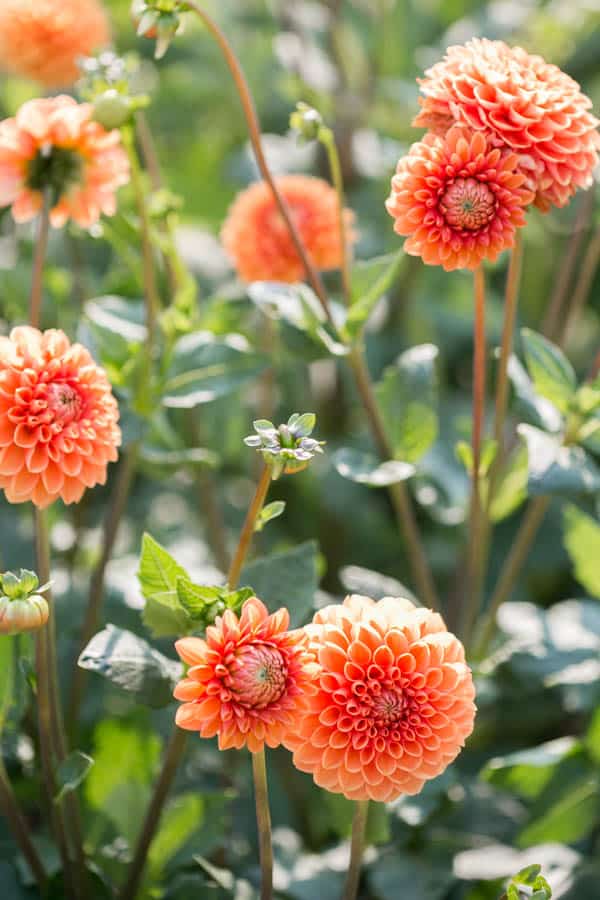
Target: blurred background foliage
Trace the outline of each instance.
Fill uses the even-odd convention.
[[[265,328],[265,320],[237,283],[218,242],[218,231],[234,194],[256,176],[238,100],[215,46],[196,23],[188,20],[163,61],[154,64],[152,43],[134,37],[127,0],[109,0],[117,49],[142,55],[144,85],[153,98],[148,113],[168,188],[182,197],[178,246],[198,285],[197,327],[224,336],[235,332],[272,360],[273,373],[198,408],[158,410],[142,436],[139,417],[124,404],[126,440],[143,439],[140,463],[108,573],[104,620],[143,635],[172,658],[172,641],[152,639],[140,618],[143,600],[135,577],[143,531],[150,531],[199,582],[219,580],[218,530],[231,550],[252,491],[257,459],[241,442],[258,415],[284,422],[292,411],[315,410],[327,453],[302,475],[277,481],[269,499],[286,500],[286,511],[257,536],[258,555],[296,552],[295,563],[263,598],[273,607],[293,602],[299,619],[306,620],[313,606],[350,590],[382,597],[410,585],[410,571],[385,493],[343,480],[330,465],[331,454],[345,443],[368,449],[369,439],[349,381],[337,363],[291,327]],[[500,614],[504,641],[477,671],[479,713],[476,732],[456,765],[421,793],[374,812],[363,897],[372,900],[495,900],[506,877],[530,862],[541,862],[557,898],[597,900],[600,880],[600,680],[600,558],[597,497],[591,496],[566,515],[564,500],[555,498],[511,600]],[[325,162],[312,146],[300,146],[288,132],[289,113],[299,99],[315,105],[335,128],[360,237],[356,257],[364,260],[399,248],[384,206],[395,162],[417,135],[409,126],[417,108],[417,75],[443,55],[445,47],[477,35],[518,43],[556,63],[578,80],[600,110],[600,10],[594,0],[420,0],[226,0],[206,3],[238,50],[253,89],[274,170],[326,172]],[[467,273],[444,273],[405,257],[399,277],[368,325],[368,360],[375,379],[408,347],[426,343],[438,345],[439,435],[411,482],[427,550],[453,620],[461,600],[461,581],[454,573],[463,545],[469,479],[454,452],[455,442],[469,437],[472,346],[472,283]],[[194,739],[152,848],[143,895],[168,899],[253,897],[257,876],[251,788],[247,760]],[[174,706],[154,712],[94,675],[88,681],[78,747],[96,760],[83,786],[87,842],[97,863],[94,897],[110,896],[110,880],[120,881],[160,764],[161,748],[172,727]],[[126,189],[122,213],[87,236],[76,229],[53,234],[45,283],[44,325],[58,326],[92,344],[118,386],[125,358],[139,345],[141,280],[137,239],[131,224],[132,200]],[[346,800],[320,792],[278,751],[270,754],[278,890],[289,900],[338,897],[346,861],[351,810]],[[78,508],[55,507],[51,514],[61,658],[66,685],[77,644],[90,573],[98,557],[109,486],[88,493]],[[580,254],[600,222],[599,202],[579,194],[567,209],[528,214],[519,324],[541,329],[574,229],[584,228]],[[0,308],[3,330],[25,320],[32,247],[30,230],[15,231],[6,214],[0,220]],[[4,756],[21,800],[34,820],[40,792],[28,716],[18,726],[4,729]],[[30,513],[0,502],[1,566],[32,566]],[[587,306],[569,337],[568,354],[581,377],[588,369],[600,339],[600,276],[596,273]],[[9,832],[0,824],[0,882],[5,900],[36,896],[24,883]],[[494,537],[487,588],[491,588],[520,522],[522,496],[515,491]],[[489,272],[488,333],[492,345],[500,339],[506,254]],[[0,79],[0,112],[7,116],[37,91],[29,82]],[[110,316],[120,301],[88,303],[107,294],[125,298],[131,327],[118,346]],[[49,868],[59,864],[40,838]],[[7,724],[20,719],[14,703]]]

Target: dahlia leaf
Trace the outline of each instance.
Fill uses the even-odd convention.
[[[177,636],[187,633],[191,626],[191,621],[187,612],[181,604],[177,591],[177,581],[179,577],[188,578],[187,572],[178,564],[167,550],[146,533],[143,538],[138,576],[142,592],[146,602],[142,615],[143,622],[156,637]]]
[[[508,374],[514,390],[519,415],[527,422],[550,433],[558,432],[562,426],[562,418],[556,406],[547,399],[536,392],[534,385],[526,370],[516,356],[512,355],[509,360],[508,367]]]
[[[399,271],[405,256],[404,251],[397,253],[389,254],[364,262],[357,263],[352,274],[352,303],[345,322],[344,331],[350,340],[354,340],[361,332],[375,308],[383,296],[390,288]]]
[[[521,334],[527,367],[536,389],[542,396],[549,400],[563,413],[567,412],[577,388],[577,381],[574,369],[569,361],[559,348],[542,336],[529,329],[523,328]]]
[[[560,439],[556,436],[548,434],[532,426],[521,424],[517,430],[526,443],[528,454],[528,493],[533,496],[542,495],[572,496],[579,494],[593,494],[600,490],[600,469],[583,448],[575,446],[563,446]]]
[[[286,505],[284,501],[274,501],[263,507],[257,519],[255,526],[255,532],[261,532],[267,523],[280,516],[283,514]]]
[[[81,751],[73,751],[58,767],[56,774],[59,789],[53,800],[57,803],[67,794],[77,789],[87,776],[94,764],[94,759]]]
[[[587,769],[578,774],[571,770],[557,771],[547,787],[536,801],[531,811],[529,824],[522,830],[517,840],[517,845],[523,848],[550,842],[574,843],[586,837],[593,829],[597,821],[598,790],[599,786],[598,777],[588,763]]]
[[[423,344],[411,348],[400,355],[393,366],[386,369],[383,379],[376,387],[377,396],[382,408],[383,416],[394,451],[394,457],[414,464],[421,459],[437,439],[439,426],[438,417],[438,385],[436,367],[438,348],[432,344]]]
[[[385,487],[410,478],[415,472],[414,466],[408,463],[397,460],[390,460],[383,462],[378,461],[376,457],[353,448],[342,448],[333,454],[332,461],[334,466],[339,474],[346,479],[373,487]]]
[[[600,524],[591,517],[572,505],[568,505],[563,512],[564,536],[565,546],[574,565],[575,576],[588,593],[595,597],[600,598]]]
[[[136,701],[154,708],[159,708],[171,702],[174,686],[182,675],[182,667],[180,663],[166,657],[137,635],[109,624],[93,637],[81,654],[78,661],[79,666],[102,676],[135,697]]]
[[[260,558],[245,566],[240,577],[241,583],[252,586],[255,595],[261,599],[271,611],[279,609],[283,602],[290,611],[292,626],[296,627],[306,622],[314,608],[315,596],[318,588],[317,545],[315,541],[307,541],[285,552]]]

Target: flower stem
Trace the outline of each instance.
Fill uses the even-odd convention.
[[[101,555],[91,575],[86,611],[80,639],[80,652],[84,650],[98,628],[104,592],[106,569],[110,560],[135,473],[137,454],[137,444],[133,443],[125,452],[117,473],[103,526]],[[67,714],[68,734],[75,735],[82,702],[87,672],[76,664],[72,679]]]
[[[11,785],[2,759],[0,757],[0,810],[10,826],[16,841],[38,885],[41,895],[45,896],[47,881],[47,874],[42,861],[31,839],[29,827],[21,811]]]
[[[34,257],[31,287],[30,292],[30,302],[29,323],[32,327],[39,328],[40,324],[43,287],[43,273],[47,251],[50,223],[49,219],[51,206],[50,193],[45,191],[43,197],[43,203],[40,215]]]
[[[271,482],[271,470],[266,464],[263,469],[246,517],[240,536],[237,548],[230,566],[227,578],[230,589],[236,589],[243,564],[246,558],[253,537],[257,519],[263,507]]]
[[[260,896],[261,900],[272,900],[273,894],[273,853],[271,835],[271,819],[269,805],[265,753],[264,749],[251,754],[255,795],[256,816],[258,829],[261,876],[261,889]]]
[[[404,483],[399,482],[389,486],[389,493],[395,513],[408,549],[408,557],[413,577],[420,599],[426,605],[436,610],[440,607],[434,582],[420,536],[409,494]],[[384,422],[377,402],[363,352],[359,346],[355,346],[349,354],[348,359],[378,452],[383,460],[393,459],[394,454],[387,435]]]
[[[186,0],[186,6],[199,17],[218,45],[229,68],[236,86],[248,127],[250,139],[258,167],[263,178],[270,188],[278,208],[305,269],[308,281],[319,299],[327,318],[331,321],[331,315],[327,295],[320,274],[313,264],[299,234],[288,207],[278,188],[267,163],[262,144],[261,131],[255,106],[248,84],[238,59],[226,36],[209,14],[194,0]]]
[[[541,496],[533,499],[530,503],[514,542],[506,560],[475,642],[474,651],[477,658],[483,657],[494,632],[496,615],[501,605],[510,595],[520,573],[529,551],[548,508],[550,501],[548,497]]]
[[[475,301],[474,328],[472,434],[472,478],[469,523],[469,536],[467,558],[468,573],[466,601],[463,612],[462,632],[466,635],[470,632],[479,607],[479,588],[482,554],[483,511],[481,493],[481,455],[485,407],[486,377],[485,289],[485,279],[483,269],[480,265],[474,272],[474,297]]]
[[[350,307],[352,300],[351,275],[351,264],[349,244],[345,221],[345,206],[344,183],[339,155],[333,131],[328,128],[321,128],[320,141],[325,147],[327,154],[333,183],[336,191],[338,203],[338,220],[340,236],[342,287],[346,305]]]
[[[366,826],[368,817],[369,801],[356,801],[352,827],[352,831],[350,861],[343,893],[342,900],[356,900],[359,885],[362,860],[365,847]]]

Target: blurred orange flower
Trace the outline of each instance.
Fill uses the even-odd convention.
[[[306,649],[306,637],[302,630],[289,631],[289,614],[285,608],[270,616],[261,601],[254,597],[244,603],[240,618],[229,609],[206,630],[206,640],[195,637],[183,638],[176,643],[176,650],[183,661],[191,667],[174,692],[176,698],[184,702],[177,712],[176,722],[181,728],[199,732],[201,737],[208,738],[218,735],[220,750],[246,747],[252,752],[260,751],[265,743],[272,748],[280,745],[283,733],[302,718],[312,687],[312,678],[316,667],[309,659]]]
[[[79,76],[77,60],[108,44],[110,40],[109,22],[103,6],[96,0],[2,0],[0,7],[0,66],[9,72],[35,80],[47,87],[64,87],[73,84]]]
[[[390,801],[404,794],[418,794],[426,781],[439,775],[455,759],[473,728],[475,712],[473,682],[460,641],[448,631],[439,615],[429,610],[415,607],[408,599],[386,598],[376,603],[368,597],[349,596],[342,605],[330,605],[317,613],[308,629],[311,653],[319,665],[318,691],[310,697],[310,711],[295,722],[284,738],[284,745],[294,751],[293,762],[299,770],[310,773],[319,786],[354,800]]]
[[[0,206],[11,205],[14,219],[19,223],[34,219],[42,207],[44,190],[51,193],[51,222],[54,227],[62,227],[70,217],[83,228],[88,228],[96,222],[102,213],[111,216],[116,212],[116,190],[129,180],[129,164],[117,130],[108,132],[92,118],[91,104],[79,104],[71,97],[59,96],[29,101],[22,106],[15,117],[0,122]]]
[[[305,274],[302,262],[296,250],[268,185],[264,182],[257,182],[239,194],[231,207],[221,233],[222,242],[232,260],[241,279],[247,282],[262,280],[294,283],[303,280]],[[289,208],[302,240],[315,267],[322,270],[338,268],[342,260],[342,246],[340,238],[337,195],[334,189],[322,179],[300,175],[288,175],[277,178],[276,183]],[[351,243],[356,239],[352,226],[354,214],[349,210],[345,210],[346,232]]]
[[[505,146],[519,154],[520,165],[529,177],[529,185],[536,194],[535,204],[545,212],[552,205],[565,206],[577,189],[591,186],[593,170],[598,163],[599,134],[597,130],[599,122],[590,112],[592,102],[581,90],[579,84],[555,66],[519,47],[510,47],[500,41],[474,39],[463,45],[448,48],[445,58],[426,72],[426,78],[420,81],[423,98],[419,99],[422,109],[412,124],[442,133],[455,123],[461,123],[490,137],[497,146]]]
[[[386,208],[395,221],[394,229],[398,234],[409,236],[405,244],[406,253],[421,256],[426,264],[442,265],[445,270],[461,268],[475,269],[485,258],[494,262],[500,251],[513,246],[515,229],[525,224],[524,208],[533,201],[533,194],[524,188],[525,176],[519,169],[517,154],[491,147],[483,134],[455,126],[443,138],[430,133],[411,147],[409,153],[399,161]]]
[[[66,504],[79,501],[87,487],[105,483],[108,463],[116,460],[121,437],[118,425],[118,408],[105,372],[95,364],[88,351],[80,344],[71,344],[63,331],[51,330],[42,332],[30,327],[17,327],[12,330],[9,337],[0,337],[0,485],[10,503],[30,501],[42,509],[60,497]]]

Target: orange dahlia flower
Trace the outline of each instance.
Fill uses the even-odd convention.
[[[263,280],[293,283],[304,279],[305,270],[278,209],[269,186],[264,182],[257,182],[239,194],[230,209],[221,233],[222,242],[232,260],[241,279],[247,282]],[[300,175],[287,175],[276,179],[277,186],[286,202],[313,264],[320,270],[339,268],[342,260],[342,246],[340,238],[337,195],[334,189],[322,179]],[[352,242],[356,239],[351,227],[355,217],[350,210],[344,210],[348,240]]]
[[[116,190],[129,180],[129,165],[118,131],[107,131],[92,119],[92,105],[79,104],[71,97],[59,96],[26,102],[14,117],[0,122],[0,207],[11,205],[14,219],[20,223],[34,218],[43,206],[43,191],[50,190],[52,207],[49,219],[54,227],[62,227],[70,217],[83,228],[88,228],[98,220],[101,214],[112,215],[116,212]]]
[[[307,638],[302,630],[289,631],[289,612],[284,608],[270,615],[261,601],[254,597],[245,602],[239,619],[231,609],[207,628],[205,640],[195,637],[182,638],[175,645],[180,658],[190,667],[185,678],[177,685],[174,694],[178,700],[184,701],[176,716],[177,725],[207,738],[217,735],[220,749],[241,748],[246,745],[251,752],[259,752],[265,744],[273,748],[281,744],[283,734],[302,718],[313,686],[312,680],[316,667],[306,651]]]
[[[2,0],[0,7],[0,66],[9,72],[35,80],[49,88],[69,86],[75,82],[79,75],[77,60],[110,43],[110,30],[107,15],[98,0]]]
[[[579,84],[555,66],[519,47],[512,48],[500,41],[473,39],[463,46],[450,46],[444,59],[429,69],[420,84],[424,97],[420,99],[421,111],[413,123],[442,133],[452,124],[461,123],[486,134],[499,146],[506,146],[519,154],[521,167],[529,174],[530,185],[536,192],[536,205],[545,211],[553,204],[562,208],[577,189],[591,186],[593,170],[598,163],[599,134],[597,128],[599,122],[590,112],[591,100],[581,92]]]
[[[60,497],[66,504],[79,501],[86,488],[105,483],[108,463],[116,460],[121,438],[118,422],[118,408],[105,372],[94,363],[88,351],[80,344],[71,344],[63,331],[53,330],[42,332],[30,327],[17,327],[12,330],[9,337],[0,337],[0,485],[10,503],[30,501],[42,509]]]
[[[430,133],[411,147],[409,153],[399,161],[386,208],[395,221],[393,230],[402,235],[409,236],[405,244],[406,253],[421,256],[426,264],[442,265],[445,270],[461,268],[475,269],[484,259],[494,261],[502,250],[513,246],[515,229],[525,224],[524,209],[533,199],[533,194],[524,188],[525,176],[518,168],[518,157],[513,153],[492,147],[481,132],[472,133],[456,125],[443,138]]]
[[[307,629],[310,635],[310,650],[319,667],[317,692],[310,697],[309,711],[285,734],[284,745],[293,751],[296,768],[312,774],[317,785],[353,800],[391,801],[403,794],[418,794],[426,781],[439,775],[455,759],[473,728],[475,709],[472,677],[460,641],[447,631],[441,616],[429,610],[415,607],[408,599],[386,598],[376,603],[368,597],[349,596],[342,605],[331,605],[319,611]]]

